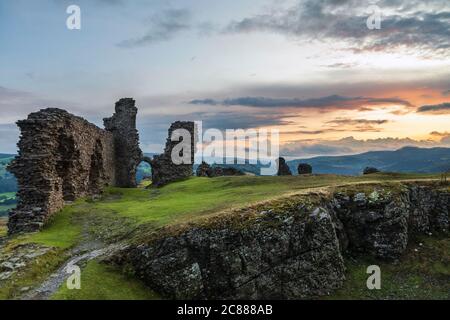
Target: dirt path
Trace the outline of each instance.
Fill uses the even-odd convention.
[[[54,273],[47,278],[42,284],[28,292],[19,299],[24,300],[48,300],[60,287],[70,275],[67,270],[73,266],[77,266],[81,268],[89,261],[110,254],[124,247],[122,246],[124,245],[116,244],[105,246],[100,242],[87,242],[74,249],[72,257],[67,261]]]
[[[20,297],[20,300],[46,300],[51,299],[52,295],[61,287],[71,274],[70,270],[73,266],[77,266],[82,269],[88,262],[94,259],[103,257],[112,254],[123,247],[123,244],[106,244],[102,241],[93,239],[91,234],[89,232],[89,227],[86,221],[83,224],[83,230],[81,240],[77,246],[70,250],[69,254],[70,258],[60,267],[44,281],[39,285],[33,288]]]

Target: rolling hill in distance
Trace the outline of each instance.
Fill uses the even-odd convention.
[[[299,163],[309,163],[313,168],[313,172],[319,174],[360,175],[365,167],[374,167],[385,172],[414,173],[438,173],[450,170],[450,148],[431,148],[405,147],[395,151],[373,151],[360,154],[340,156],[323,156],[305,159],[294,159],[287,162],[293,174],[297,174],[297,168]],[[13,159],[14,155],[0,153],[0,193],[5,192],[13,192],[16,187],[15,180],[11,174],[6,171],[7,164]],[[234,167],[245,172],[252,173],[258,175],[261,165],[241,164],[239,165],[222,165]],[[143,162],[138,168],[138,180],[151,175],[151,167]],[[151,157],[155,155],[154,153],[145,153],[145,155]]]
[[[307,159],[300,159],[292,160],[287,162],[293,173],[297,173],[297,168],[299,163],[307,163],[313,166],[314,173],[329,174],[356,175],[361,174],[365,167],[374,167],[382,171],[387,172],[416,173],[435,173],[444,172],[450,170],[450,148],[431,148],[405,147],[395,151],[373,151],[360,154],[343,156],[324,156]]]

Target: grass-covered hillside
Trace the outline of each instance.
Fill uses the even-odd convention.
[[[32,236],[31,240],[48,245],[62,247],[68,247],[74,244],[81,233],[83,217],[87,216],[95,220],[101,217],[117,220],[128,221],[119,227],[147,224],[157,228],[169,225],[193,221],[224,210],[242,207],[258,201],[263,201],[316,188],[360,183],[422,179],[434,179],[439,177],[432,175],[380,174],[359,177],[328,175],[294,176],[276,177],[264,177],[248,176],[208,178],[193,178],[166,186],[162,188],[137,188],[133,189],[107,188],[101,200],[93,201],[82,199],[67,207],[55,217],[54,223],[42,232]]]
[[[7,192],[3,193],[0,193],[0,217],[5,216],[6,216],[9,210],[15,208],[16,204],[16,193],[14,192]]]
[[[99,199],[80,199],[64,208],[42,232],[11,238],[0,251],[0,255],[31,245],[50,247],[53,249],[17,273],[14,277],[0,283],[0,299],[17,298],[49,277],[71,254],[71,249],[89,245],[98,241],[107,244],[134,237],[138,231],[157,233],[160,228],[171,225],[190,223],[228,210],[247,206],[256,202],[269,200],[293,194],[320,190],[334,186],[379,183],[395,185],[404,180],[423,180],[438,179],[438,176],[428,175],[383,174],[356,177],[329,175],[294,176],[288,177],[260,177],[250,176],[207,178],[193,178],[160,188],[144,188],[130,189],[108,188]],[[94,259],[83,266],[83,275],[89,280],[81,290],[69,291],[63,286],[52,295],[52,299],[156,299],[156,295],[146,288],[130,274],[106,265]],[[406,264],[393,267],[391,278],[387,278],[390,288],[386,295],[401,292],[400,297],[427,297],[431,294],[425,286],[418,294],[408,291],[412,286],[421,288],[422,283],[416,278],[423,275],[437,282],[441,276],[450,275],[450,244],[448,239],[438,240],[433,244],[425,239],[423,249],[417,253],[412,249],[413,255],[430,255],[435,259],[430,266],[426,262],[416,266],[414,260],[408,260]],[[349,264],[349,282],[344,290],[336,293],[335,298],[370,298],[359,283],[363,262],[355,261]],[[437,297],[443,297],[442,290],[446,289],[445,285],[437,283]],[[415,274],[402,278],[397,275],[412,269]],[[0,236],[5,233],[4,220],[0,220]],[[404,285],[408,293],[402,294]]]
[[[313,166],[314,172],[326,174],[339,174],[360,175],[363,171],[365,167],[374,167],[385,172],[398,172],[409,173],[413,172],[420,173],[436,173],[450,171],[450,148],[431,148],[405,147],[398,150],[392,151],[372,151],[360,154],[339,156],[324,156],[301,160],[294,160],[287,162],[293,172],[297,172],[298,164],[305,162]]]
[[[15,178],[6,169],[7,165],[13,160],[14,155],[4,154],[0,154],[0,217],[7,215],[8,210],[14,208],[16,204],[15,192],[17,191],[17,183]]]

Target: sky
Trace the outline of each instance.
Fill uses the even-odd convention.
[[[374,150],[392,150],[411,145],[423,147],[450,146],[450,2],[446,0],[417,1],[413,0],[249,0],[229,1],[207,0],[0,0],[0,153],[14,153],[19,135],[15,122],[30,113],[46,107],[60,107],[102,126],[102,119],[113,114],[114,102],[123,97],[134,97],[139,108],[138,121],[142,149],[146,152],[162,152],[169,124],[177,120],[202,120],[205,128],[232,129],[275,128],[280,130],[281,154],[290,157],[351,154]],[[66,25],[68,6],[76,4],[81,8],[81,30],[69,30]],[[366,21],[379,11],[381,15],[380,29],[369,29]]]

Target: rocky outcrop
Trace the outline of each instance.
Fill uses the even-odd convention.
[[[179,121],[174,123],[173,123],[169,129],[168,136],[164,152],[163,154],[155,156],[150,162],[152,169],[152,185],[159,187],[163,186],[171,182],[177,181],[193,176],[193,168],[196,142],[197,140],[195,129],[195,122],[185,122]],[[183,142],[183,137],[177,137],[173,139],[173,133],[178,130],[184,131],[190,135],[190,141],[185,141],[186,147],[190,148],[190,156],[187,162],[178,164],[173,161],[172,157],[172,153],[177,145],[182,146]],[[178,156],[182,157],[184,155],[178,152]]]
[[[345,276],[343,258],[350,254],[361,254],[384,260],[396,259],[400,257],[413,237],[419,233],[438,232],[449,233],[449,218],[450,192],[431,185],[409,184],[395,187],[374,185],[357,187],[357,192],[342,187],[332,193],[299,195],[285,198],[226,213],[209,220],[176,229],[170,229],[154,235],[151,239],[142,239],[113,258],[114,262],[130,266],[140,278],[154,290],[166,298],[177,299],[295,299],[315,297],[325,295],[342,286]]]
[[[19,154],[8,168],[17,178],[19,187],[17,208],[10,212],[8,224],[9,234],[37,231],[58,211],[63,207],[66,201],[73,201],[80,197],[99,194],[106,185],[132,186],[135,179],[135,168],[138,164],[136,160],[142,158],[138,144],[138,138],[135,125],[136,110],[133,99],[122,99],[116,105],[116,113],[112,118],[105,120],[106,130],[101,129],[83,119],[60,109],[49,108],[29,115],[27,119],[17,123],[21,131],[21,136],[18,144]]]
[[[2,281],[8,280],[25,268],[30,264],[55,249],[53,248],[35,244],[25,244],[18,246],[13,250],[6,250],[0,246],[0,288],[3,284]]]
[[[207,163],[203,161],[198,167],[196,171],[196,176],[199,177],[212,177],[212,170],[211,166]]]
[[[212,170],[213,170],[212,176],[214,177],[225,176],[242,176],[246,174],[240,170],[233,167],[221,166],[213,166]]]
[[[146,244],[142,244],[117,255],[117,262],[125,262],[132,265],[137,275],[145,281],[150,287],[168,298],[175,299],[291,299],[324,295],[339,287],[344,280],[344,265],[331,217],[327,212],[319,210],[309,213],[302,206],[294,207],[280,215],[272,211],[262,211],[246,228],[235,228],[232,221],[224,219],[217,221],[214,227],[194,228],[180,234]]]
[[[312,174],[312,172],[313,170],[311,165],[304,163],[300,163],[298,166],[298,174],[301,175],[308,174]]]
[[[366,167],[363,171],[363,175],[374,174],[374,173],[378,173],[381,171],[376,168],[372,167]]]
[[[291,171],[284,158],[283,157],[279,157],[277,161],[278,169],[277,175],[280,176],[288,176],[292,175]]]
[[[211,166],[205,162],[202,162],[198,167],[196,171],[196,175],[199,177],[208,177],[213,178],[211,177],[230,176],[240,176],[245,175],[245,173],[235,168],[231,167],[215,166]]]
[[[346,248],[351,252],[360,253],[378,258],[391,260],[400,258],[408,244],[408,240],[418,234],[426,234],[436,232],[449,232],[449,217],[450,193],[444,190],[440,190],[429,186],[406,185],[396,194],[390,190],[377,189],[369,193],[360,192],[353,195],[338,192],[334,197],[329,208],[333,212],[339,227],[337,232],[340,236],[341,247]]]

